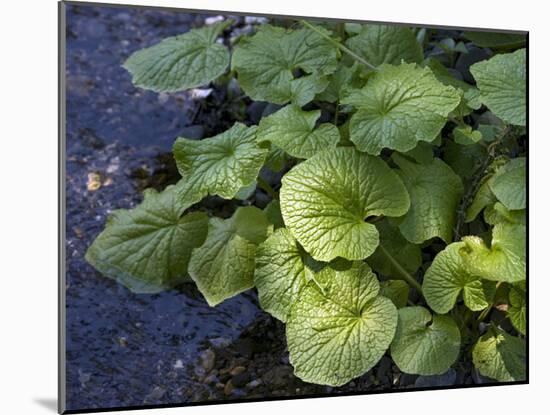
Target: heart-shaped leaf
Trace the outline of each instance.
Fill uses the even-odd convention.
[[[393,339],[397,321],[396,308],[390,300],[379,295],[379,284],[375,276],[365,263],[356,263],[347,270],[337,271],[329,266],[320,271],[303,289],[297,301],[293,303],[286,330],[290,361],[295,369],[295,375],[307,382],[337,386],[342,385],[363,374],[374,366],[382,357]]]
[[[362,89],[352,91],[340,102],[351,105],[358,110],[352,115],[350,123],[351,141],[361,150],[377,156],[384,147],[404,152],[413,149],[419,141],[433,141],[446,123],[448,114],[460,104],[461,95],[454,87],[444,85],[438,81],[429,68],[421,68],[413,64],[402,64],[398,66],[383,64]]]
[[[412,374],[429,375],[436,375],[445,373],[458,357],[461,342],[460,331],[452,318],[440,315],[433,315],[426,309],[420,306],[400,308],[399,313],[399,318],[394,340],[391,345],[391,354],[394,361],[401,371]]]
[[[241,188],[249,186],[256,180],[258,173],[264,162],[267,150],[259,147],[256,143],[256,127],[247,127],[243,124],[236,123],[232,128],[216,136],[198,141],[179,137],[172,148],[178,169],[184,180],[186,187],[214,195],[218,195],[226,199],[231,199],[238,193]]]
[[[381,159],[359,152],[352,148],[339,147],[333,150],[322,152],[296,166],[283,177],[280,195],[282,214],[286,225],[297,240],[315,260],[328,262],[339,256],[351,260],[364,259],[373,253],[379,242],[378,232],[375,226],[364,221],[371,216],[400,216],[407,212],[409,205],[409,197],[401,180]]]

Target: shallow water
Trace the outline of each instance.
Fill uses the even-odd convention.
[[[200,349],[205,340],[218,338],[233,339],[260,314],[253,294],[241,295],[211,309],[192,285],[155,295],[136,295],[96,272],[83,258],[86,249],[103,227],[107,216],[113,209],[133,207],[141,199],[133,173],[137,168],[150,173],[159,167],[156,155],[169,150],[175,137],[190,123],[188,114],[195,105],[184,93],[159,98],[159,94],[136,89],[132,86],[129,75],[120,65],[132,51],[152,44],[164,37],[180,33],[203,19],[199,16],[139,9],[84,7],[67,5],[67,235],[67,409],[76,409],[178,402],[184,402],[196,382],[192,378]],[[103,184],[96,192],[86,189],[89,173],[99,173]]]

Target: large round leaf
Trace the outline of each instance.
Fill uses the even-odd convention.
[[[384,147],[404,152],[411,150],[421,141],[431,142],[436,138],[447,121],[447,115],[460,104],[461,95],[454,87],[444,85],[438,81],[429,68],[420,68],[413,64],[402,64],[398,66],[384,64],[369,80],[364,88],[352,91],[341,103],[353,105],[357,110],[350,120],[350,129],[351,141],[361,150],[377,156]]]
[[[521,49],[512,53],[495,55],[491,59],[476,63],[469,68],[476,81],[477,85],[481,92],[481,98],[483,103],[498,117],[507,122],[518,125],[525,126],[526,122],[526,49]]]
[[[397,322],[396,308],[390,300],[379,295],[379,284],[375,276],[365,263],[356,263],[347,270],[337,271],[329,266],[316,274],[314,279],[304,288],[292,307],[286,330],[290,361],[295,369],[295,375],[307,382],[337,386],[344,384],[366,372],[374,366],[385,353],[393,338]]]
[[[391,354],[394,361],[401,371],[412,374],[429,375],[437,375],[446,372],[457,359],[460,349],[460,331],[452,318],[440,315],[433,315],[425,308],[418,306],[414,307],[407,307],[399,309],[399,316],[397,328],[391,347]]]
[[[341,257],[351,260],[364,259],[373,253],[379,242],[378,232],[375,226],[364,221],[367,217],[380,215],[393,216],[400,216],[406,213],[410,204],[408,194],[401,180],[381,159],[361,153],[352,148],[338,148],[322,152],[298,165],[283,177],[280,195],[282,212],[285,223],[294,236],[315,259],[328,262],[337,257]]]
[[[461,180],[445,162],[438,158],[434,158],[428,163],[423,164],[415,163],[404,157],[394,153],[393,159],[399,167],[398,172],[403,180],[411,198],[411,208],[400,222],[400,229],[404,237],[411,242],[418,244],[437,236],[449,244],[452,239],[453,228],[456,222],[456,212],[463,193],[463,185]]]

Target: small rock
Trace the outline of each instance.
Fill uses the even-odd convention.
[[[203,383],[208,384],[214,384],[218,382],[218,377],[216,373],[212,373],[208,375],[208,376],[204,378]]]
[[[167,103],[170,97],[170,95],[164,92],[160,92],[162,93],[159,93],[158,97],[157,97],[159,104],[163,105]]]
[[[246,371],[246,368],[242,366],[236,366],[229,372],[231,376],[236,376]]]
[[[224,394],[227,396],[231,395],[231,394],[235,388],[235,387],[232,382],[232,380],[230,380],[225,384],[224,389]]]
[[[118,342],[121,347],[126,347],[128,345],[128,341],[127,338],[122,336],[123,337],[119,337]]]
[[[242,387],[246,385],[250,380],[250,374],[247,372],[242,372],[232,377],[231,382],[235,387]]]
[[[391,360],[387,357],[385,356],[384,355],[378,364],[378,366],[376,370],[376,377],[381,380],[385,379],[389,375],[391,368]]]
[[[455,383],[456,377],[456,371],[451,368],[448,371],[441,375],[425,376],[419,376],[414,383],[415,387],[440,387],[452,385]]]
[[[214,347],[217,348],[224,348],[230,345],[231,343],[231,339],[229,338],[221,337],[217,337],[215,338],[209,339],[210,344]]]
[[[209,372],[214,368],[215,360],[216,356],[214,351],[211,349],[206,349],[206,350],[202,352],[200,356],[201,364],[202,368],[206,371],[204,372]]]
[[[282,388],[288,385],[290,377],[292,376],[292,369],[288,366],[276,366],[276,367],[268,371],[264,374],[262,378],[265,383],[270,385],[274,388]]]
[[[163,388],[159,386],[157,386],[145,397],[144,402],[154,402],[159,401],[163,397],[166,392],[167,391]]]
[[[246,16],[245,17],[245,24],[264,24],[268,22],[268,19],[264,17]]]
[[[207,98],[213,91],[213,89],[211,88],[193,88],[195,89],[191,89],[190,94],[191,92],[191,98],[195,100]]]
[[[254,101],[248,106],[247,111],[248,116],[251,121],[255,124],[256,124],[262,119],[264,110],[268,104],[267,102],[259,101]]]
[[[80,382],[82,387],[85,387],[88,382],[89,382],[91,378],[91,374],[89,373],[84,372],[80,369],[78,370],[79,376],[79,382]]]
[[[180,369],[184,368],[183,361],[180,359],[178,359],[173,366],[174,369]]]
[[[224,20],[224,16],[220,15],[215,16],[207,17],[204,21],[205,25],[212,25],[216,23],[220,22]]]
[[[101,177],[98,173],[92,172],[88,174],[87,187],[88,191],[97,191],[101,186]]]
[[[256,379],[254,380],[253,380],[247,384],[246,383],[246,388],[251,389],[253,389],[257,387],[262,384],[261,380],[257,379]]]

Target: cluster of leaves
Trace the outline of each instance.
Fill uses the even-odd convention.
[[[190,277],[211,306],[256,286],[262,308],[286,324],[287,345],[296,376],[308,382],[339,386],[370,370],[387,352],[402,372],[425,375],[442,374],[463,355],[483,375],[499,381],[525,380],[526,290],[526,167],[520,140],[526,132],[526,55],[523,36],[466,32],[460,45],[450,38],[435,45],[444,53],[426,57],[430,31],[399,27],[355,24],[315,25],[303,20],[290,29],[266,24],[229,47],[217,40],[231,22],[224,22],[193,30],[134,53],[124,64],[137,86],[155,91],[178,91],[204,85],[230,71],[247,97],[282,106],[255,126],[238,123],[221,134],[197,142],[180,136],[172,149],[182,180],[160,192],[146,190],[143,202],[134,209],[115,211],[85,256],[95,268],[138,293],[153,293],[176,286]],[[476,85],[459,80],[447,68],[445,58],[467,51],[464,42],[492,48],[494,56],[469,67]],[[243,201],[230,218],[211,217],[196,205],[209,194]],[[285,172],[279,187],[272,188],[258,176],[262,167]],[[258,185],[273,198],[264,210],[250,204],[250,197]]]

